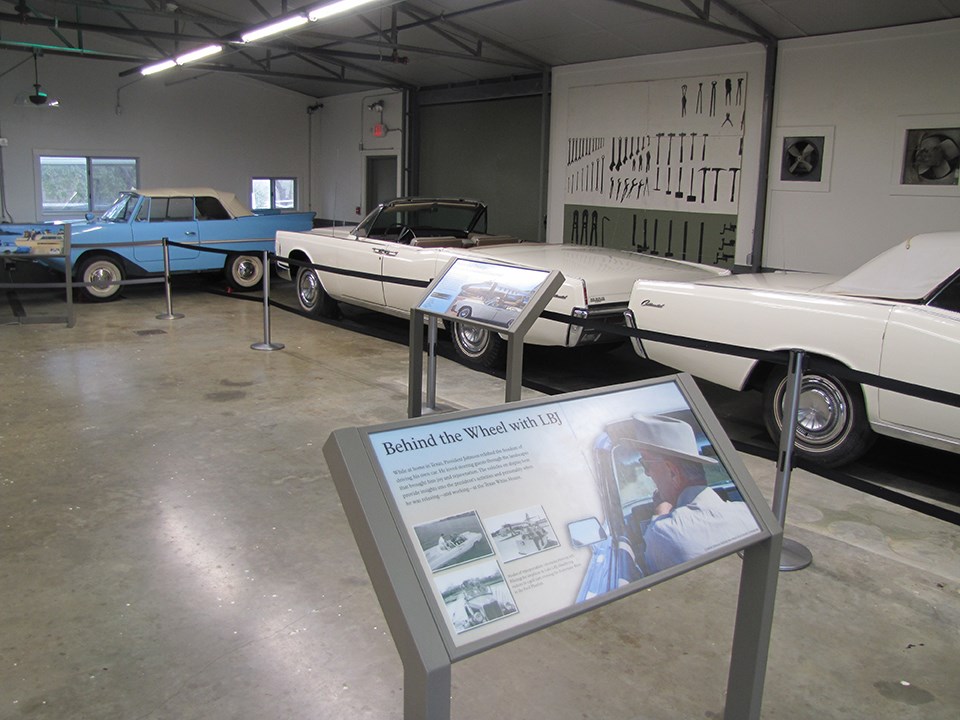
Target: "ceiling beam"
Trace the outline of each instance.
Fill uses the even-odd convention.
[[[752,28],[769,43],[776,43],[777,39],[775,35],[766,28],[749,17],[732,5],[726,0],[714,0],[715,3],[726,12],[747,26]],[[709,0],[704,1],[709,2]]]
[[[608,0],[619,4],[684,22],[696,25],[737,37],[749,42],[758,42],[766,44],[770,41],[768,37],[752,32],[737,29],[700,17],[696,14],[691,15],[668,9],[639,0]],[[721,0],[712,0],[716,3]]]

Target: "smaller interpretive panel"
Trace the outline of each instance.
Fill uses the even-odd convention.
[[[518,326],[551,273],[546,270],[528,268],[463,258],[455,258],[445,268],[434,283],[428,288],[417,309],[450,318],[457,318],[503,331]]]

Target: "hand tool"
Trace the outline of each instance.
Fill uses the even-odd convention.
[[[736,186],[736,180],[737,174],[740,170],[740,168],[730,168],[729,170],[733,173],[732,177],[731,192],[730,201],[734,202],[735,198]]]

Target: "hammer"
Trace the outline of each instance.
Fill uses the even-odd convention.
[[[732,179],[730,201],[734,202],[735,198],[736,186],[736,178],[737,174],[740,170],[740,168],[728,168],[733,174]]]

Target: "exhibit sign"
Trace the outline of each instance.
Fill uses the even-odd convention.
[[[469,655],[664,580],[771,537],[772,515],[693,381],[685,374],[649,381],[471,411],[359,429],[360,437],[424,596],[451,658]]]
[[[451,260],[428,288],[416,309],[449,318],[467,320],[478,325],[502,332],[520,324],[534,305],[534,301],[546,287],[551,271],[458,257]]]

